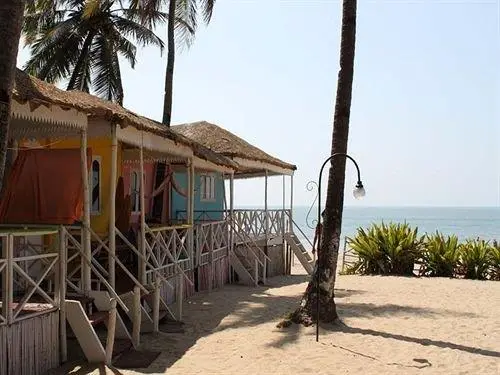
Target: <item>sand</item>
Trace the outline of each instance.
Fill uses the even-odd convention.
[[[437,278],[425,279],[390,277],[339,276],[337,296],[338,309],[345,326],[322,327],[320,331],[320,343],[315,343],[315,327],[292,326],[284,329],[275,328],[283,315],[296,306],[305,288],[306,275],[270,278],[266,287],[251,288],[242,286],[230,285],[219,291],[195,296],[185,307],[185,332],[142,335],[142,347],[147,350],[155,350],[163,352],[148,368],[138,370],[75,368],[73,373],[112,374],[288,374],[500,374],[500,282],[486,282]]]

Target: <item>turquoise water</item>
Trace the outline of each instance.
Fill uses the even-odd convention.
[[[500,239],[500,208],[465,208],[411,207],[399,208],[365,207],[344,207],[342,237],[355,235],[357,227],[368,227],[371,223],[390,222],[407,222],[413,226],[417,226],[420,234],[439,231],[445,234],[455,234],[461,239],[480,237],[489,240]],[[299,207],[294,207],[294,221],[298,224],[308,237],[312,238],[314,232],[306,224],[306,218],[309,207]],[[311,214],[309,222],[316,217],[316,211]]]

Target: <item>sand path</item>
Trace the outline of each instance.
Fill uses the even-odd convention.
[[[181,334],[163,333],[142,336],[143,348],[163,352],[148,368],[140,370],[119,370],[82,368],[73,370],[78,374],[164,374],[289,374],[500,374],[500,282],[484,282],[463,280],[344,276],[339,276],[337,297],[339,313],[347,326],[334,328],[321,328],[320,344],[315,342],[315,328],[294,326],[277,330],[276,324],[284,314],[295,307],[306,285],[304,275],[271,278],[267,287],[253,288],[231,285],[210,294],[199,294],[185,305],[185,332]]]

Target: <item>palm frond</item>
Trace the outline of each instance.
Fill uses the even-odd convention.
[[[119,16],[113,16],[112,22],[120,33],[125,37],[132,37],[143,46],[150,45],[159,47],[161,52],[163,51],[164,47],[164,43],[153,31],[142,25],[129,19]]]
[[[213,15],[213,11],[215,6],[216,0],[200,0],[202,13],[205,24],[209,24],[211,20]]]
[[[93,64],[92,69],[94,73],[92,79],[93,87],[97,95],[107,100],[115,101],[123,96],[121,80],[121,77],[116,74],[121,70],[116,65],[117,60],[116,56],[116,52],[112,41],[107,39],[104,35],[100,34],[96,36],[93,47],[92,56],[92,60]]]

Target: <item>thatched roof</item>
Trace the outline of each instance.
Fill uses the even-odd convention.
[[[160,123],[145,117],[136,114],[117,104],[80,91],[65,91],[60,89],[53,85],[33,77],[18,69],[17,68],[13,95],[15,100],[22,103],[28,102],[46,105],[54,104],[64,108],[73,108],[85,113],[90,117],[99,118],[118,124],[123,127],[131,126],[139,130],[143,130],[171,140],[177,143],[190,147],[193,151],[194,155],[200,158],[225,167],[235,168],[236,164],[229,159],[216,153],[193,140],[187,138],[167,128]]]
[[[270,155],[236,135],[217,125],[204,121],[178,125],[170,127],[175,132],[199,143],[215,152],[231,158],[238,158],[260,162],[278,167],[287,170],[294,171],[298,168],[295,165],[288,163]],[[247,173],[252,173],[256,171],[247,171]]]

